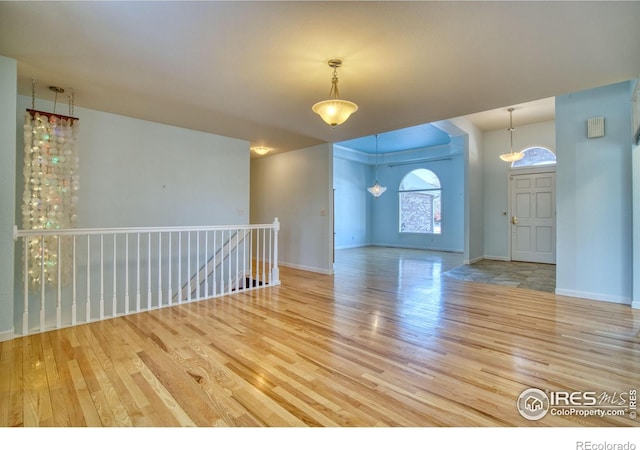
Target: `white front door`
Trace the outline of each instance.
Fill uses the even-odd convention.
[[[555,264],[556,260],[555,177],[555,172],[515,175],[510,175],[511,209],[511,259],[517,261],[548,263]]]

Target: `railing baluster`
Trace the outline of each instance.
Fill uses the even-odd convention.
[[[205,231],[204,240],[204,257],[203,261],[204,275],[204,297],[207,298],[209,297],[208,282],[209,277],[208,274],[208,263],[207,265],[208,257],[208,231]]]
[[[85,321],[90,322],[91,313],[90,296],[91,298],[90,291],[91,287],[90,276],[90,267],[91,263],[90,250],[91,245],[90,244],[90,235],[87,235],[87,264],[86,273],[87,277],[86,284],[86,293],[85,316]]]
[[[273,233],[272,229],[269,229],[269,247],[268,245],[269,253],[269,265],[268,263],[269,269],[269,275],[268,273],[269,280],[269,284],[272,284],[272,241]]]
[[[225,258],[224,257],[224,246],[225,248],[224,239],[224,230],[221,230],[220,243],[221,247],[220,252],[220,267],[221,271],[220,280],[220,291],[221,295],[224,295],[225,291],[224,262]]]
[[[260,285],[260,230],[256,228],[256,281],[255,285],[256,287]]]
[[[112,304],[112,317],[117,317],[117,274],[116,276],[117,270],[117,260],[116,262],[117,252],[116,248],[117,246],[117,235],[113,233],[113,274],[112,287],[113,291]]]
[[[178,235],[178,288],[178,303],[182,303],[183,295],[182,276],[182,272],[181,268],[182,264],[182,232],[179,232]]]
[[[242,242],[243,250],[243,256],[242,283],[242,288],[245,289],[247,288],[246,271],[246,247],[247,233],[247,229],[243,230],[243,238]]]
[[[263,237],[262,244],[263,242],[262,253],[262,271],[263,269],[262,276],[262,285],[266,284],[267,280],[266,277],[266,259],[267,261],[266,254],[266,228],[262,228]]]
[[[196,300],[200,300],[200,270],[199,266],[200,262],[200,231],[197,231],[196,234]]]
[[[253,267],[253,246],[254,230],[252,229],[248,232],[250,233],[249,252],[250,252],[249,259],[249,287],[250,289],[253,285],[254,280]]]
[[[61,252],[61,237],[59,234],[57,237],[57,253],[58,257],[57,264],[57,288],[56,311],[56,325],[57,329],[62,327],[62,308],[61,304],[62,298],[62,286],[61,267],[62,263]]]
[[[167,305],[172,305],[172,234],[170,231],[168,234],[168,264],[167,281],[168,285],[167,300]]]
[[[137,260],[136,279],[136,312],[140,311],[141,300],[140,279],[140,233],[137,233],[137,254],[136,258]]]
[[[272,227],[273,227],[273,233],[274,237],[273,242],[274,264],[271,270],[273,284],[280,284],[279,274],[278,259],[278,234],[280,226],[277,216],[274,220]]]
[[[213,232],[213,246],[212,269],[212,277],[213,297],[217,296],[217,277],[216,273],[217,269],[217,247],[216,242],[217,232],[215,229]]]
[[[240,275],[239,274],[239,240],[240,230],[238,229],[237,228],[235,237],[236,237],[235,255],[236,259],[235,278],[236,279],[235,286],[236,284],[235,290],[239,290]]]
[[[227,292],[231,294],[232,288],[232,270],[231,263],[232,265],[231,254],[231,240],[232,242],[231,230],[228,230],[227,245],[227,249],[228,271],[228,277],[227,284],[228,288]]]
[[[99,316],[100,320],[104,320],[104,234],[100,234],[100,295],[99,312]]]
[[[23,255],[24,259],[23,274],[24,279],[23,282],[23,300],[24,304],[23,306],[22,331],[24,335],[29,334],[29,280],[30,276],[29,269],[29,245],[30,239],[24,236],[23,241]]]
[[[162,307],[162,249],[162,233],[158,231],[158,295],[158,308]]]
[[[77,321],[77,290],[76,285],[77,277],[76,272],[77,268],[76,257],[76,237],[74,234],[72,241],[72,320],[72,325],[75,325]]]
[[[147,308],[148,310],[152,309],[152,299],[151,276],[151,234],[149,231],[147,238],[147,243],[148,247],[147,256],[148,260],[147,267]]]
[[[192,280],[191,271],[191,233],[189,230],[187,233],[187,274],[188,284],[187,301],[190,302],[191,300],[191,291],[192,293],[191,284],[191,278]]]
[[[40,303],[40,331],[45,331],[45,238],[43,234],[40,243],[40,253],[41,257],[40,262],[40,284],[41,288]]]
[[[129,313],[130,306],[129,283],[129,233],[126,233],[125,236],[125,314]]]

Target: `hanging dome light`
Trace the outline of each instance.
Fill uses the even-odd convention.
[[[376,146],[376,161],[375,170],[376,180],[374,185],[366,189],[376,198],[380,197],[387,189],[386,187],[382,186],[378,183],[377,176],[377,169],[378,165],[377,161],[378,153],[378,136],[376,133],[375,137],[376,141],[375,140]]]
[[[510,133],[510,153],[505,153],[500,155],[500,159],[506,162],[512,163],[521,159],[524,157],[524,154],[520,152],[513,152],[513,132],[514,130],[512,120],[512,113],[514,110],[514,108],[509,108],[508,110],[510,114],[510,126],[508,130]]]
[[[345,100],[339,99],[337,68],[341,66],[342,61],[338,59],[332,59],[328,61],[328,65],[333,68],[332,84],[329,95],[330,99],[313,104],[312,110],[320,116],[328,124],[334,127],[343,123],[350,117],[350,115],[357,111],[358,107],[355,103]]]
[[[271,151],[271,148],[266,147],[262,146],[258,146],[256,147],[250,148],[257,154],[261,156],[265,155]]]
[[[382,195],[387,189],[386,187],[379,185],[378,181],[376,181],[374,185],[366,189],[376,198]]]

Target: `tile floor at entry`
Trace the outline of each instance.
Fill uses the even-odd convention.
[[[527,262],[483,260],[473,264],[459,266],[445,273],[444,275],[450,277],[461,280],[509,286],[547,292],[555,293],[555,280],[556,266],[552,264],[544,264]]]

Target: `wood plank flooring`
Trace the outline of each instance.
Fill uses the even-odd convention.
[[[460,281],[440,275],[458,263],[454,254],[369,248],[337,251],[336,274],[332,276],[281,268],[282,285],[26,337],[0,343],[0,426],[17,427],[263,427],[272,427],[595,426],[637,426],[640,421],[625,417],[548,416],[537,422],[525,420],[516,409],[516,398],[525,388],[618,393],[640,388],[640,312],[627,306],[563,297],[543,292]]]

